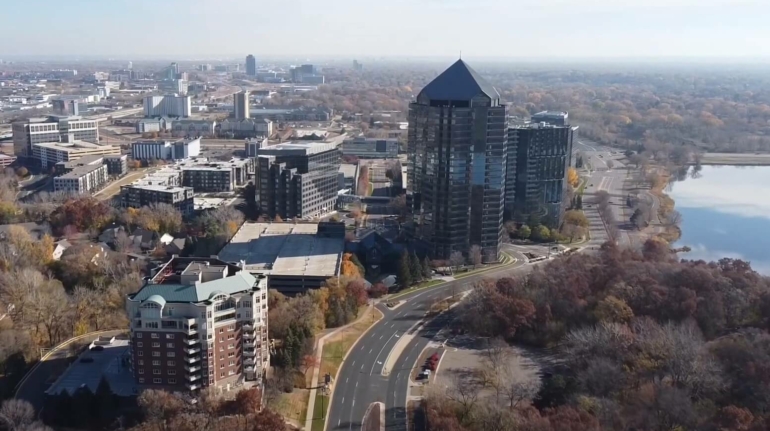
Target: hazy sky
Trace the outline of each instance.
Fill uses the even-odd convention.
[[[258,56],[330,56],[385,57],[422,56],[439,57],[456,56],[461,49],[468,58],[649,57],[770,57],[770,0],[329,0],[5,0],[0,8],[0,56],[86,55],[125,57],[175,57],[180,58],[241,56],[251,52]]]

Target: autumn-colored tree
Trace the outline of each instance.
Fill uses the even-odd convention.
[[[564,223],[582,227],[586,229],[589,225],[588,220],[583,212],[578,210],[569,210],[564,213]]]
[[[20,168],[16,169],[16,175],[21,178],[26,178],[29,174],[29,172],[27,168],[23,167],[18,167]]]
[[[388,289],[383,283],[379,282],[371,286],[369,290],[369,296],[373,298],[379,298],[383,296],[388,293]]]
[[[568,184],[574,188],[578,186],[580,179],[577,170],[573,167],[569,167],[567,171],[567,180]]]
[[[50,221],[53,228],[60,232],[64,231],[65,227],[71,226],[81,232],[91,229],[100,230],[112,220],[113,216],[112,208],[106,203],[89,196],[84,197],[72,198],[65,202],[52,213]]]
[[[351,261],[352,253],[344,253],[343,256],[341,266],[341,274],[345,276],[354,278],[358,278],[362,277],[359,268],[355,263]]]
[[[234,409],[235,413],[244,416],[255,415],[261,411],[262,403],[261,391],[257,388],[252,388],[250,389],[243,389],[237,392],[234,401]]]
[[[628,323],[634,316],[633,310],[628,305],[625,301],[614,296],[610,295],[600,301],[595,310],[595,315],[599,321],[607,322]]]

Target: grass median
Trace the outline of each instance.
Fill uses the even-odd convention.
[[[383,314],[375,308],[365,307],[364,315],[355,323],[349,327],[341,330],[336,334],[330,337],[324,344],[322,352],[318,385],[323,385],[324,375],[329,374],[333,377],[337,377],[336,376],[345,356],[355,343],[371,326],[382,318]],[[319,431],[323,430],[324,425],[329,406],[329,397],[321,395],[319,390],[316,396],[313,415],[312,428],[313,431]]]

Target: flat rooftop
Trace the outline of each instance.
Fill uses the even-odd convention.
[[[343,174],[345,178],[351,178],[355,177],[356,172],[358,168],[358,164],[346,163],[341,163],[338,172]]]
[[[88,350],[81,354],[77,360],[62,374],[46,392],[46,394],[53,395],[66,391],[71,395],[80,387],[87,386],[94,394],[103,375],[106,378],[114,394],[125,397],[137,394],[132,372],[129,368],[129,341],[125,339],[115,339],[111,344],[103,344],[104,349],[100,351]]]
[[[111,145],[100,145],[84,141],[76,141],[72,142],[55,142],[34,144],[35,146],[58,150],[61,151],[71,152],[83,150],[96,150],[100,149],[105,150],[110,150],[117,149],[119,152],[119,148]]]
[[[103,167],[103,164],[87,164],[76,166],[69,172],[60,176],[54,179],[78,179],[83,176],[89,173],[99,169]]]
[[[152,185],[139,183],[133,184],[123,186],[120,188],[129,188],[140,189],[150,191],[167,192],[172,193],[177,192],[181,192],[187,189],[192,190],[192,187],[172,186]]]
[[[338,147],[338,142],[327,142],[309,141],[307,142],[291,142],[272,145],[258,149],[257,155],[261,156],[264,155],[268,156],[291,155],[309,155],[316,154],[332,150]]]
[[[232,263],[244,262],[244,269],[250,272],[275,275],[330,277],[337,276],[345,241],[341,238],[317,237],[318,223],[255,223],[245,222],[229,243],[218,254],[219,259]]]

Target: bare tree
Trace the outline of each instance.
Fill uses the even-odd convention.
[[[682,214],[675,210],[672,210],[667,216],[667,223],[672,226],[677,226],[681,225],[682,219]]]
[[[465,258],[464,258],[462,253],[458,251],[453,251],[450,255],[449,260],[450,266],[451,266],[456,269],[460,267],[465,262]]]
[[[5,401],[4,401],[0,407],[0,422],[4,423],[6,429],[12,431],[24,429],[35,422],[35,412],[33,407],[28,401],[17,399],[10,399]]]
[[[480,245],[474,245],[470,247],[469,253],[468,260],[475,268],[482,263],[482,251]]]
[[[462,421],[469,417],[479,399],[479,395],[482,387],[476,377],[472,373],[464,374],[456,373],[451,376],[446,395],[451,400],[457,403],[459,407],[459,418]]]
[[[612,169],[615,165],[614,161],[612,160],[608,160],[606,163],[608,169]]]

